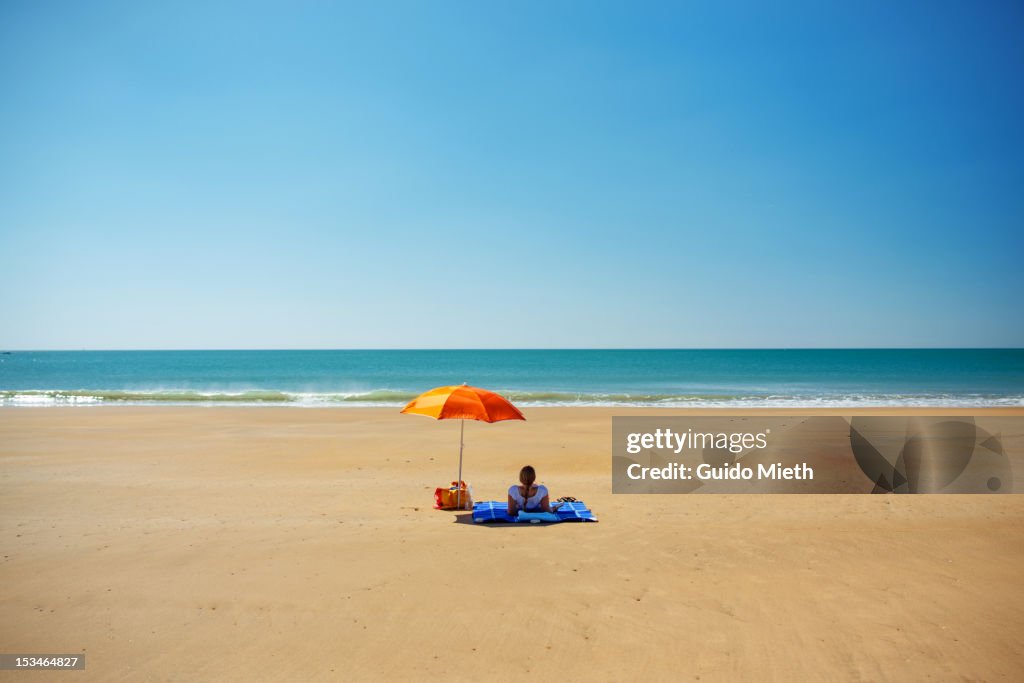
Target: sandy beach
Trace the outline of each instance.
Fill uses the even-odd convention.
[[[501,499],[522,464],[533,464],[554,495],[585,499],[601,522],[530,527],[472,525],[467,514],[431,509],[433,489],[455,478],[459,424],[401,415],[394,409],[104,407],[0,409],[0,527],[3,533],[0,632],[3,652],[86,653],[86,672],[0,672],[0,680],[194,681],[321,680],[737,680],[1015,680],[1024,666],[1019,634],[1024,628],[1024,496],[716,495],[612,496],[610,474],[610,416],[628,411],[597,408],[526,409],[527,423],[466,424],[466,473],[477,499]],[[984,413],[1021,415],[1020,408]],[[984,412],[942,410],[947,415]]]

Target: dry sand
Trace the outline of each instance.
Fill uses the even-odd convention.
[[[1024,666],[1020,636],[1024,629],[1024,495],[957,496],[781,495],[715,496],[612,496],[610,492],[610,416],[626,411],[605,409],[527,409],[528,423],[466,424],[466,472],[478,498],[501,498],[522,464],[533,463],[554,494],[581,497],[597,512],[601,523],[494,527],[467,523],[467,515],[431,509],[432,489],[455,478],[459,424],[401,415],[392,409],[168,408],[0,409],[0,652],[86,652],[86,672],[0,672],[0,680],[64,681],[467,680],[1019,680]]]

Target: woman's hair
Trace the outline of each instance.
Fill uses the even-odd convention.
[[[530,487],[532,486],[536,479],[536,474],[535,470],[532,466],[528,465],[522,468],[519,475],[520,481],[526,489],[526,493],[528,496]]]

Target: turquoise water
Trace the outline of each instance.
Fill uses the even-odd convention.
[[[700,406],[1024,406],[1024,349],[950,350],[521,350],[393,351],[184,351],[16,352],[0,355],[0,405],[199,404],[203,405],[398,406],[431,387],[465,382],[497,391],[521,405]]]

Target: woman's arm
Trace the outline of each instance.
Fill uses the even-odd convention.
[[[508,501],[508,514],[513,517],[517,516],[518,512],[518,507],[516,502],[510,493],[507,497]]]
[[[565,503],[557,502],[553,504],[550,504],[549,495],[546,494],[543,498],[540,504],[542,511],[549,512],[553,513],[558,511]]]

